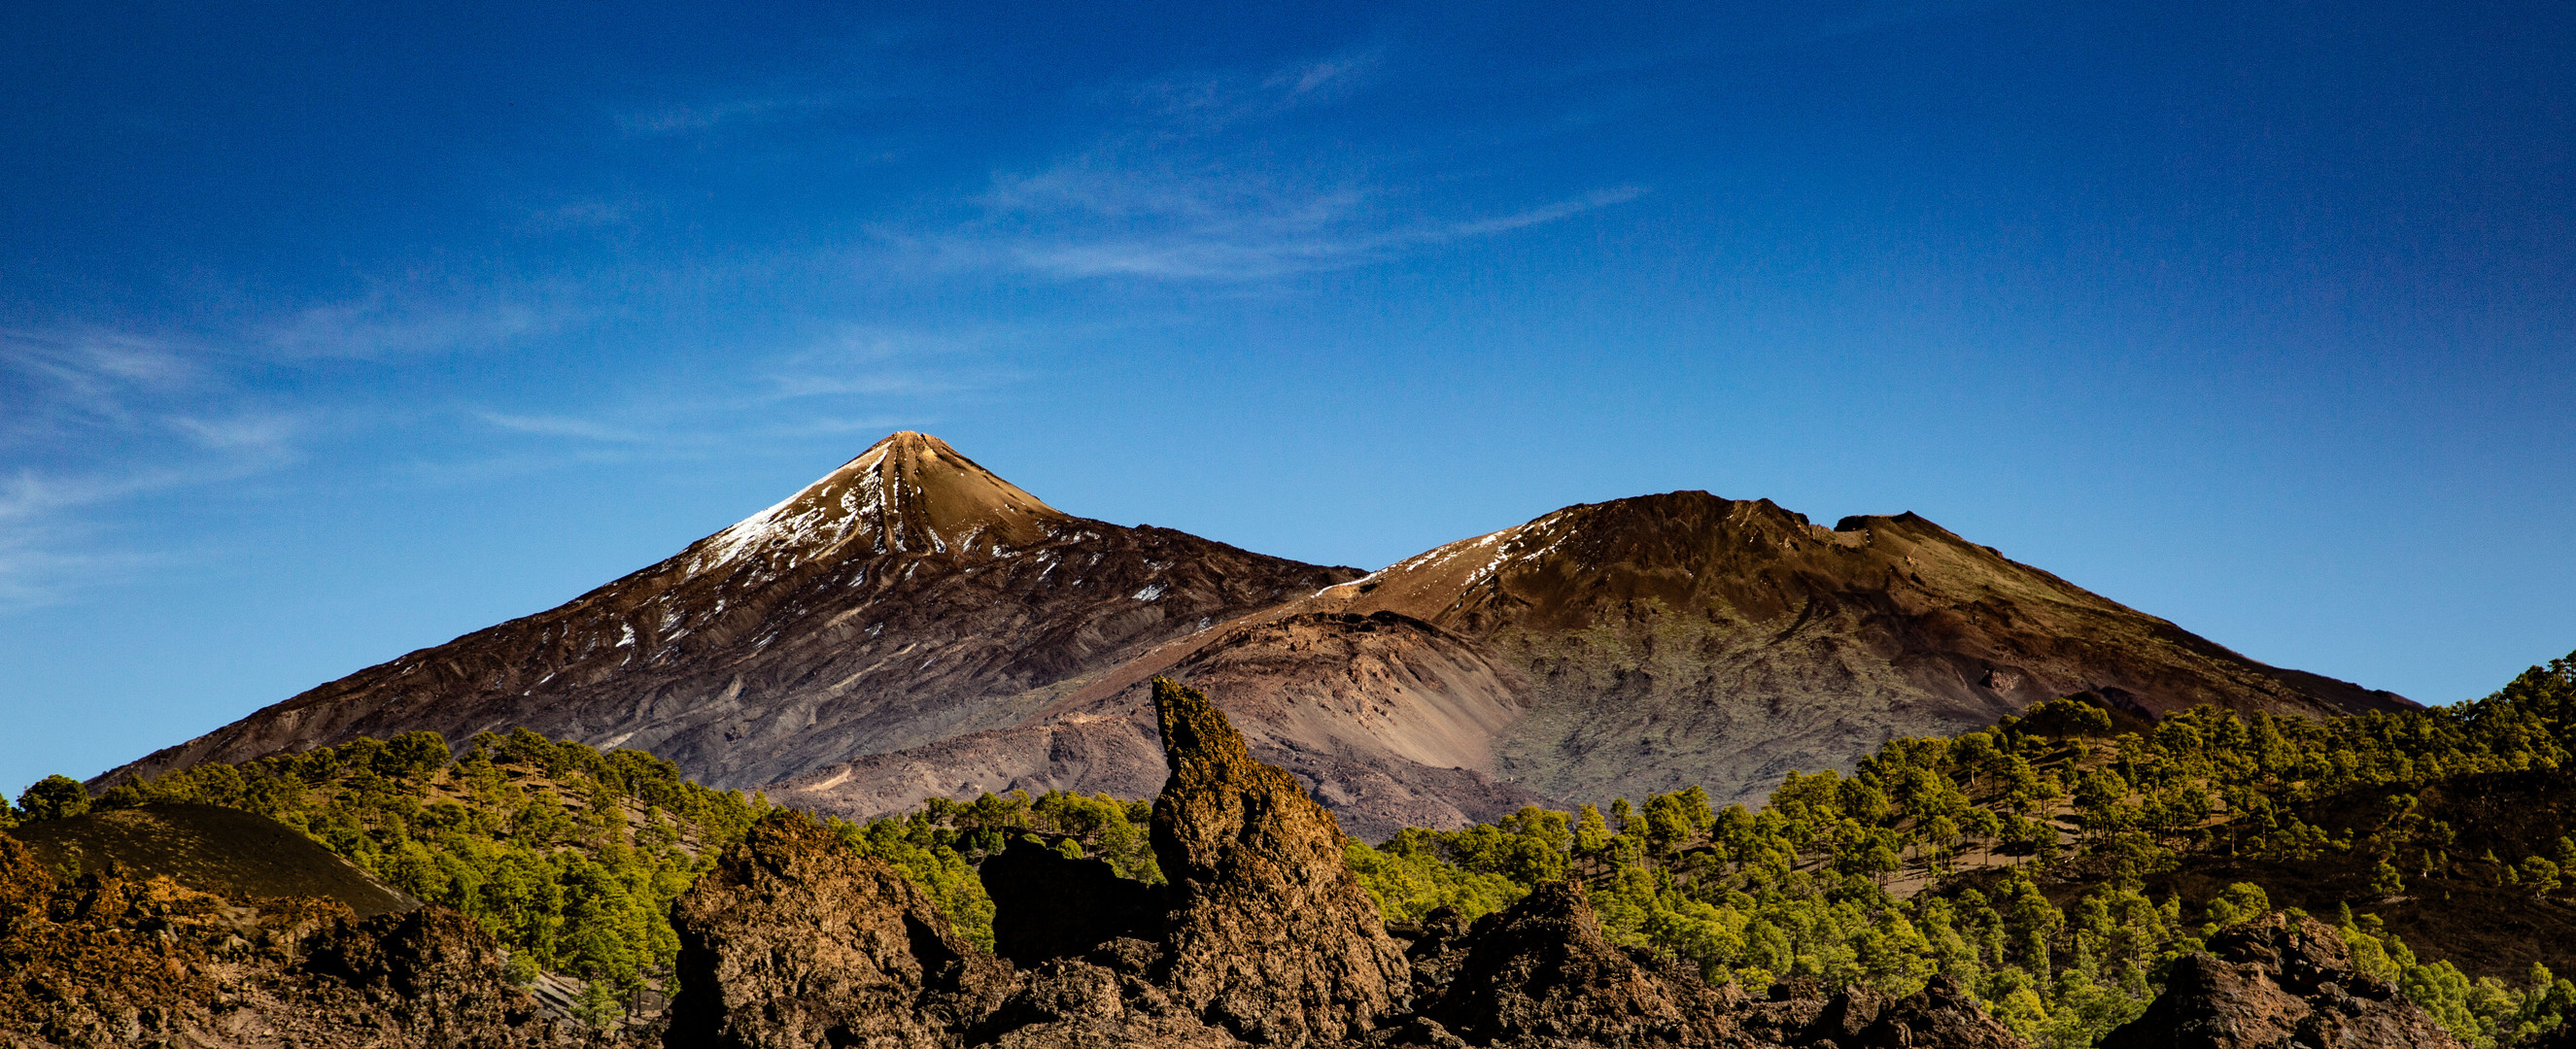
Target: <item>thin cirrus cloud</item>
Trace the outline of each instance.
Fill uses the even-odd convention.
[[[117,578],[121,571],[167,561],[167,554],[144,554],[120,545],[104,515],[119,504],[151,495],[232,482],[281,468],[297,459],[307,423],[299,413],[262,404],[207,363],[214,355],[183,342],[92,327],[54,330],[0,330],[0,402],[8,423],[0,426],[0,452],[27,464],[0,478],[0,610],[53,604],[85,586]]]
[[[221,355],[176,341],[94,328],[58,331],[0,330],[0,372],[18,377],[0,397],[9,421],[0,431],[0,448],[43,461],[74,464],[110,451],[127,460],[125,453],[161,444],[261,462],[288,455],[302,427],[296,413],[263,406],[213,364]]]
[[[1014,381],[1016,377],[984,360],[993,343],[1018,336],[993,333],[938,334],[860,326],[832,332],[781,350],[745,352],[737,358],[747,363],[731,377],[681,384],[683,395],[659,389],[641,396],[558,411],[475,408],[465,413],[491,432],[522,440],[491,458],[504,473],[517,474],[615,455],[625,461],[699,458],[717,449],[769,444],[780,438],[829,436],[906,423],[918,424],[936,412],[947,395],[967,394]],[[451,476],[476,480],[484,476],[469,462],[444,464]]]
[[[544,437],[556,437],[611,444],[638,444],[651,442],[656,439],[634,429],[573,416],[512,414],[492,411],[476,412],[478,419],[493,428],[513,433]]]
[[[582,310],[562,302],[507,299],[452,301],[404,301],[378,291],[353,300],[310,306],[259,330],[257,341],[266,353],[291,360],[334,359],[373,359],[420,354],[497,348],[560,331],[582,319]]]
[[[1221,174],[1177,175],[1168,172],[1060,170],[1006,185],[991,198],[999,220],[972,234],[952,236],[938,245],[952,261],[1012,267],[1060,279],[1131,277],[1181,281],[1250,282],[1368,265],[1397,258],[1411,251],[1552,222],[1635,199],[1645,192],[1640,186],[1616,186],[1496,216],[1453,220],[1390,217],[1374,191],[1353,187],[1302,189],[1280,187],[1261,179]]]
[[[872,97],[838,93],[824,93],[735,99],[691,105],[675,105],[647,111],[616,114],[614,120],[618,128],[628,134],[648,136],[683,135],[709,131],[727,125],[775,123],[808,119],[842,109]]]
[[[1061,280],[1122,277],[1181,282],[1250,283],[1380,263],[1418,250],[1560,220],[1634,199],[1646,190],[1622,184],[1497,214],[1445,218],[1417,202],[1418,194],[1374,175],[1346,149],[1308,162],[1247,163],[1273,151],[1246,147],[1245,138],[1292,132],[1295,118],[1363,96],[1385,60],[1379,51],[1357,51],[1259,76],[1158,82],[1125,95],[1122,127],[1089,148],[1030,173],[996,173],[985,191],[970,200],[980,217],[926,238],[887,233],[890,241],[922,247],[951,267],[1012,269]]]

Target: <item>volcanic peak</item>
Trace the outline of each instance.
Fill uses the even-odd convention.
[[[805,562],[849,554],[998,553],[1038,541],[1047,525],[1072,518],[970,460],[937,436],[903,430],[890,435],[834,471],[781,502],[699,542],[681,555],[689,578],[743,564],[781,571]]]
[[[1611,572],[1691,579],[1712,568],[1712,553],[1741,546],[1776,553],[1866,546],[1872,539],[1866,529],[1839,531],[1812,525],[1804,515],[1783,509],[1768,499],[1730,500],[1702,491],[1688,490],[1570,506],[1510,528],[1449,543],[1315,595],[1318,600],[1351,602],[1353,612],[1385,608],[1442,624],[1481,595],[1495,594],[1535,575],[1576,579]]]

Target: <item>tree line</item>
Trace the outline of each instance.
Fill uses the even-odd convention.
[[[1952,976],[2034,1045],[2082,1047],[2145,1009],[2172,963],[2227,926],[2267,912],[2281,887],[2242,881],[2195,903],[2148,887],[2191,857],[2343,859],[2368,866],[2368,889],[2330,915],[2366,971],[2393,983],[2471,1045],[2498,1046],[2558,1025],[2576,1003],[2576,985],[2536,965],[2516,981],[2469,977],[2450,961],[2423,959],[2367,912],[2423,877],[2466,879],[2539,897],[2565,897],[2576,878],[2576,843],[2559,836],[2465,856],[2460,832],[2417,801],[2436,785],[2565,769],[2576,736],[2576,654],[2528,671],[2490,697],[2445,708],[2322,720],[2197,708],[2124,733],[2104,709],[2076,698],[2049,702],[1982,732],[1887,742],[1848,774],[1791,773],[1760,807],[1716,806],[1700,787],[1560,811],[1531,807],[1489,823],[1449,830],[1410,828],[1381,843],[1347,842],[1349,862],[1390,923],[1416,922],[1442,906],[1472,917],[1505,907],[1543,881],[1583,881],[1610,937],[1687,960],[1712,980],[1760,989],[1782,980],[1910,993],[1935,973]],[[635,750],[602,751],[521,731],[475,736],[458,756],[430,732],[185,771],[113,788],[95,802],[63,776],[34,785],[0,822],[178,800],[229,805],[280,818],[410,894],[466,912],[510,946],[524,978],[543,968],[590,980],[594,1016],[610,1018],[671,972],[670,902],[767,808],[766,799],[697,786],[666,761]],[[1145,830],[1151,802],[1057,792],[930,800],[910,813],[863,822],[825,820],[852,849],[886,859],[925,891],[969,938],[990,946],[992,910],[974,868],[1022,835],[1069,855],[1100,857],[1126,878],[1160,881]],[[2358,796],[2372,799],[2362,823],[2328,828],[2315,809]]]

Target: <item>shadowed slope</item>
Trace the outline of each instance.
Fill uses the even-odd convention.
[[[2280,671],[1966,540],[1917,515],[1848,518],[1829,531],[1764,500],[1745,502],[1683,492],[1571,507],[1513,529],[1439,548],[1275,613],[1331,608],[1352,613],[1397,612],[1479,641],[1493,662],[1528,677],[1527,714],[1495,741],[1495,773],[1562,797],[1632,796],[1702,783],[1722,798],[1750,798],[1791,769],[1841,768],[1886,738],[1972,730],[2045,699],[2087,690],[2142,714],[2159,715],[2198,704],[2320,716],[2415,707],[2404,698],[2308,674]]]
[[[499,625],[318,687],[215,732],[98,777],[99,786],[209,760],[230,761],[351,739],[428,728],[458,741],[477,731],[524,725],[558,738],[650,749],[714,786],[755,786],[835,761],[1018,722],[1094,674],[1156,645],[1358,574],[1262,556],[1167,529],[1121,527],[1058,512],[928,435],[899,432],[784,502],[554,610]]]
[[[163,875],[190,889],[243,901],[292,897],[317,897],[338,901],[361,918],[416,908],[421,904],[289,826],[239,809],[203,804],[172,804],[94,813],[28,824],[4,832],[24,843],[39,860],[53,867],[93,872],[113,865],[123,877],[137,881]]]

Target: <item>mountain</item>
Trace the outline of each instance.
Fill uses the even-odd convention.
[[[1144,683],[1164,673],[1215,695],[1260,759],[1292,770],[1363,836],[1488,819],[1524,805],[1635,797],[1700,783],[1721,801],[1756,798],[1792,769],[1845,768],[1887,738],[1971,730],[2049,698],[2081,692],[2139,719],[2198,704],[2322,716],[2414,706],[2400,696],[2259,663],[1909,515],[1851,518],[1828,530],[1774,504],[1679,492],[1568,507],[1513,528],[1439,547],[1370,574],[1267,557],[1167,529],[1123,527],[1064,514],[925,434],[897,433],[782,503],[570,603],[355,673],[100,777],[97,787],[188,765],[430,728],[451,740],[517,725],[596,746],[652,750],[701,781],[856,817],[900,811],[931,795],[1056,788],[1149,797],[1163,777]]]
[[[750,788],[855,755],[896,750],[1021,721],[1097,676],[1167,642],[1361,574],[1250,553],[1166,528],[1128,528],[1065,514],[991,473],[936,437],[897,432],[781,503],[557,608],[488,628],[322,685],[192,741],[156,752],[93,780],[100,787],[207,761],[237,762],[265,754],[428,728],[457,743],[477,732],[525,725],[554,738],[651,750],[709,785]]]
[[[1491,818],[1527,801],[1605,801],[1703,784],[1719,801],[1756,799],[1789,771],[1844,768],[1888,737],[1964,732],[2061,694],[2090,693],[2104,706],[2149,718],[2198,704],[2316,716],[2415,708],[2401,696],[2255,662],[2167,622],[2101,597],[1912,515],[1848,518],[1829,530],[1770,503],[1679,492],[1568,507],[1517,527],[1454,543],[1151,652],[1025,722],[827,767],[772,790],[797,804],[861,814],[896,810],[963,769],[979,782],[1131,793],[1151,790],[1144,679],[1164,673],[1216,695],[1262,757],[1303,775],[1362,834]]]

